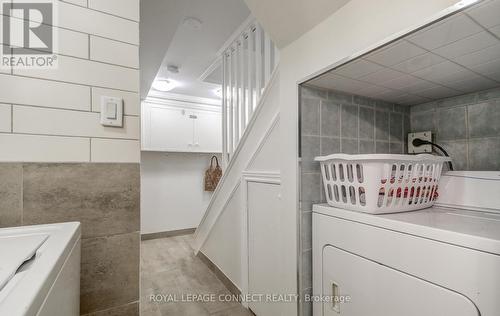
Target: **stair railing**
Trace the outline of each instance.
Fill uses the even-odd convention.
[[[279,52],[269,36],[256,21],[251,21],[248,25],[222,52],[222,69],[223,75],[222,98],[223,166],[227,166],[241,139],[259,103],[262,93],[279,61]]]

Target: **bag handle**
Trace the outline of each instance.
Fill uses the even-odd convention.
[[[219,166],[218,157],[214,155],[214,156],[211,157],[210,168],[211,169],[213,169],[213,163],[214,157],[216,162],[216,167],[221,167]]]

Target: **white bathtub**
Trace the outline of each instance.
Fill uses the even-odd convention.
[[[13,266],[9,262],[9,255],[14,258],[14,252],[23,250],[22,247],[33,247],[33,243],[26,242],[32,236],[35,240],[39,236],[46,236],[46,238],[41,238],[36,247],[36,253],[33,258],[25,262],[15,273],[4,279],[4,286],[0,288],[0,315],[17,316],[79,316],[80,275],[80,241],[81,237],[80,222],[30,226],[0,229],[0,248],[3,241],[3,249],[11,249],[10,253],[0,253],[0,269]]]

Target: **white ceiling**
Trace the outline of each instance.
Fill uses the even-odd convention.
[[[245,0],[247,5],[277,46],[278,48],[282,48],[308,31],[346,4],[350,0]]]
[[[182,0],[170,0],[166,1],[150,0],[140,0],[140,7],[140,76],[141,98],[145,98],[148,92],[152,82],[155,77],[159,67],[163,60],[165,54],[174,36],[178,25],[183,17],[178,13],[184,11],[188,1]]]
[[[490,0],[479,4],[419,31],[312,80],[308,84],[324,88],[338,90],[402,104],[415,104],[500,86],[500,0]]]
[[[180,85],[168,93],[178,94],[206,98],[217,98],[214,91],[219,85],[209,82],[200,80],[200,76],[218,59],[217,53],[221,47],[233,33],[248,17],[250,13],[243,0],[184,0],[184,7],[174,14],[182,17],[175,26],[175,34],[169,42],[161,64],[157,69],[156,78],[174,79]],[[202,24],[200,29],[196,29],[183,22],[186,17],[192,17],[200,20]],[[172,73],[167,70],[167,65],[175,65],[179,67],[179,74]],[[163,93],[150,89],[150,94],[160,98]],[[212,78],[219,76],[215,73],[208,76]],[[159,2],[168,2],[173,0],[168,0]],[[161,41],[162,37],[156,39]]]

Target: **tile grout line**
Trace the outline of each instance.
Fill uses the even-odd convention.
[[[76,33],[85,34],[90,34],[93,36],[99,37],[105,39],[122,43],[138,47],[139,49],[140,45],[140,40],[137,44],[114,38],[104,36],[97,34],[93,34],[63,26],[58,25],[54,25],[43,23],[41,24],[53,28],[57,28],[71,31]],[[12,17],[10,17],[20,20],[25,20],[24,18]],[[96,12],[100,12],[106,14],[108,14],[107,13],[100,11],[89,9]],[[0,16],[9,16],[4,14],[0,14]],[[140,22],[135,21],[131,21],[137,23],[138,26]],[[85,8],[84,7],[76,5],[74,5],[81,8]]]
[[[13,75],[14,75],[14,69],[12,64],[10,64],[10,74]],[[10,48],[10,53],[12,57],[13,52],[13,48]]]
[[[12,104],[10,104],[11,110],[11,133],[13,133],[14,121],[14,113],[13,115],[14,109],[14,105]]]
[[[376,116],[377,112],[374,107],[373,113],[373,117],[372,121],[373,125],[373,136],[374,152],[377,153],[377,147],[376,128]]]
[[[324,104],[323,105],[323,100],[320,99],[319,102],[319,134],[320,140],[319,138],[320,145],[319,152],[320,156],[321,156],[323,152],[323,148],[322,133],[323,135],[322,126],[322,112]]]
[[[62,0],[60,0],[60,1],[69,5],[71,5],[86,9],[92,11],[111,16],[139,24],[140,21],[138,21],[122,16],[107,12],[95,9],[89,6],[89,0],[87,0],[87,5],[86,7],[72,3]]]
[[[94,105],[93,94],[93,89],[95,88],[91,87],[90,86],[89,93],[90,107],[89,112],[93,112]],[[124,108],[123,110],[125,110],[125,104],[124,104]],[[122,102],[124,103],[125,103],[126,102]],[[124,112],[126,111],[122,111]],[[124,115],[125,117],[125,114]]]
[[[401,116],[401,122],[402,130],[400,135],[401,137],[402,148],[401,149],[402,154],[406,154],[405,151],[405,142],[406,144],[405,135],[405,117],[404,112]]]
[[[125,232],[121,232],[103,235],[93,236],[89,236],[81,237],[81,240],[85,240],[101,238],[105,238],[118,236],[138,234],[140,240],[140,234],[141,236],[140,230],[133,230],[135,231]],[[78,164],[89,164],[90,166],[90,163],[86,162],[88,163],[75,163]],[[92,163],[94,165],[99,163]],[[117,164],[115,163],[109,163],[112,164]],[[136,163],[131,163],[134,164],[138,164]],[[52,163],[47,163],[50,164]]]
[[[360,115],[359,105],[355,104],[357,112],[356,115],[357,115],[356,122],[357,126],[356,127],[356,138],[358,147],[357,148],[357,154],[359,154],[359,148],[360,150],[359,142],[360,136],[359,138],[360,132],[359,134],[360,124],[360,119],[359,115]],[[353,98],[353,104],[354,102],[354,95]]]
[[[27,104],[11,103],[14,108],[14,106],[21,107],[30,107],[40,109],[56,110],[65,111],[77,112],[86,113],[100,113],[100,110],[98,111],[91,110],[93,109],[88,110],[72,109],[68,108],[54,107],[39,105]],[[135,117],[139,118],[140,114],[134,115],[136,114],[125,114],[122,116],[127,117]],[[91,109],[92,107],[92,104],[90,104]]]
[[[53,79],[40,77],[32,76],[17,74],[11,74],[11,76],[15,76],[15,77],[32,79],[48,81],[60,83],[62,83],[74,85],[88,87],[93,87],[97,88],[113,90],[130,93],[134,94],[138,94],[141,92],[137,91],[129,90],[118,88],[109,87],[91,84],[79,83],[68,81]]]
[[[342,112],[344,105],[342,104],[341,103],[338,107],[339,125],[339,129],[340,147],[340,153],[344,152],[343,151],[343,145],[342,128]]]
[[[392,152],[391,144],[392,140],[391,127],[391,112],[388,112],[388,119],[389,117],[388,124],[388,131],[389,147],[389,154],[393,153]]]
[[[110,137],[92,136],[79,136],[71,135],[49,134],[42,134],[28,133],[18,132],[14,133],[6,132],[0,132],[0,135],[23,135],[30,136],[51,137],[73,138],[87,139],[90,138],[107,140],[126,141],[140,141],[140,139],[139,138],[135,139],[129,138],[114,138]]]
[[[21,163],[21,225],[24,225],[24,173],[25,163]]]
[[[60,52],[54,53],[54,55],[59,56],[76,59],[86,61],[112,66],[119,68],[130,70],[139,70],[140,72],[140,68],[131,66],[129,66],[122,64],[118,64],[104,61],[96,59],[91,59],[90,56],[90,48],[89,46],[87,53],[89,56],[88,58],[80,57],[78,56],[65,54]],[[31,49],[32,51],[39,52],[40,50],[35,49]],[[85,33],[90,36],[89,37],[90,39],[91,34],[89,34]]]
[[[139,300],[133,300],[135,301],[130,301],[130,302],[115,306],[114,306],[100,310],[99,310],[81,315],[82,316],[89,316],[97,314],[95,313],[100,313],[105,312],[112,311],[117,308],[123,307],[136,304],[136,302],[139,306],[140,302]]]
[[[465,118],[466,136],[465,134],[466,139],[465,143],[466,151],[466,166],[467,170],[470,170],[470,158],[469,147],[470,135],[469,118],[469,106],[466,106],[465,109]]]

